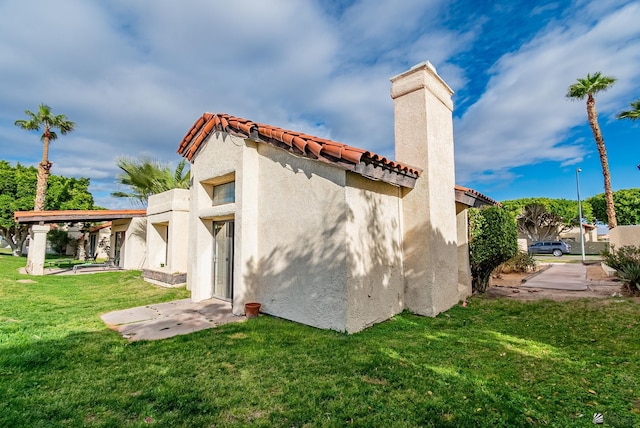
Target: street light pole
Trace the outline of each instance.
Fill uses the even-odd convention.
[[[582,262],[584,265],[585,261],[584,237],[582,221],[583,216],[582,215],[581,200],[580,195],[579,174],[582,170],[580,168],[576,168],[576,175],[577,195],[578,199],[579,219],[580,238],[581,244],[581,248]]]

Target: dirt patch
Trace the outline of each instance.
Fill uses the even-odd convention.
[[[596,264],[587,266],[587,284],[588,290],[582,291],[575,291],[535,288],[527,288],[521,287],[522,283],[528,278],[544,270],[548,266],[540,266],[537,272],[502,274],[496,277],[492,277],[490,281],[490,286],[487,292],[487,296],[493,298],[508,298],[520,300],[532,300],[547,299],[559,301],[582,298],[603,298],[624,295],[620,282],[614,278],[609,277],[599,264]]]

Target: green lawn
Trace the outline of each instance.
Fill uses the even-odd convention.
[[[36,283],[17,283],[29,277],[16,273],[26,260],[0,255],[0,427],[104,426],[215,427],[233,426],[296,427],[337,426],[516,427],[520,426],[591,427],[594,412],[604,413],[605,426],[640,426],[640,301],[620,299],[558,303],[547,301],[532,303],[471,298],[466,307],[458,306],[433,319],[404,314],[355,335],[324,331],[267,316],[161,341],[129,343],[103,325],[98,314],[128,307],[186,297],[186,290],[160,289],[140,280],[138,272],[111,272],[88,275],[31,278]]]
[[[533,256],[537,262],[542,263],[582,263],[582,259],[581,255],[570,254],[566,254],[560,257],[556,257],[552,255],[548,254],[537,254]],[[585,255],[585,262],[589,264],[593,264],[598,263],[602,261],[602,257],[599,255]]]

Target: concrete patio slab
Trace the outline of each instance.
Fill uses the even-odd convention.
[[[198,302],[193,302],[189,299],[175,301],[132,308],[103,314],[101,318],[109,327],[117,331],[131,341],[164,339],[178,335],[187,334],[231,322],[246,321],[246,317],[233,315],[231,311],[231,303],[214,299]]]
[[[135,323],[154,319],[158,317],[158,311],[149,307],[137,307],[108,313],[101,316],[102,320],[109,325],[119,325]]]
[[[521,287],[530,288],[552,289],[572,291],[583,291],[588,290],[586,266],[580,263],[564,263],[560,264],[552,264],[549,268],[538,274],[532,277],[522,284]]]

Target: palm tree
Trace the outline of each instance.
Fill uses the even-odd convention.
[[[620,112],[617,116],[618,119],[629,119],[635,121],[639,119],[640,119],[640,99],[636,101],[631,103],[630,104],[630,105],[632,109],[627,111]]]
[[[597,146],[600,158],[604,180],[604,187],[609,229],[613,229],[617,226],[611,182],[606,149],[598,121],[594,95],[598,92],[607,90],[615,83],[616,78],[609,76],[603,76],[601,72],[597,72],[592,75],[588,73],[586,79],[577,79],[577,83],[570,86],[566,95],[569,99],[581,100],[587,97],[587,101],[586,105],[589,124],[592,130]]]
[[[117,182],[130,188],[131,192],[123,192],[119,191],[111,193],[112,196],[117,197],[133,198],[145,207],[149,196],[173,189],[177,188],[188,189],[190,186],[190,171],[184,172],[186,164],[186,159],[183,159],[173,172],[170,166],[154,159],[145,158],[133,159],[122,157],[117,160],[117,166],[124,172],[117,175]]]
[[[58,129],[63,135],[74,130],[75,123],[68,120],[65,115],[52,115],[50,107],[44,104],[40,104],[37,114],[25,109],[25,113],[29,118],[26,120],[16,120],[14,124],[25,130],[34,131],[42,131],[43,153],[42,160],[38,166],[36,195],[34,203],[34,211],[42,211],[45,207],[45,201],[48,177],[49,177],[52,164],[48,158],[50,141],[56,140],[59,137],[53,129]]]

